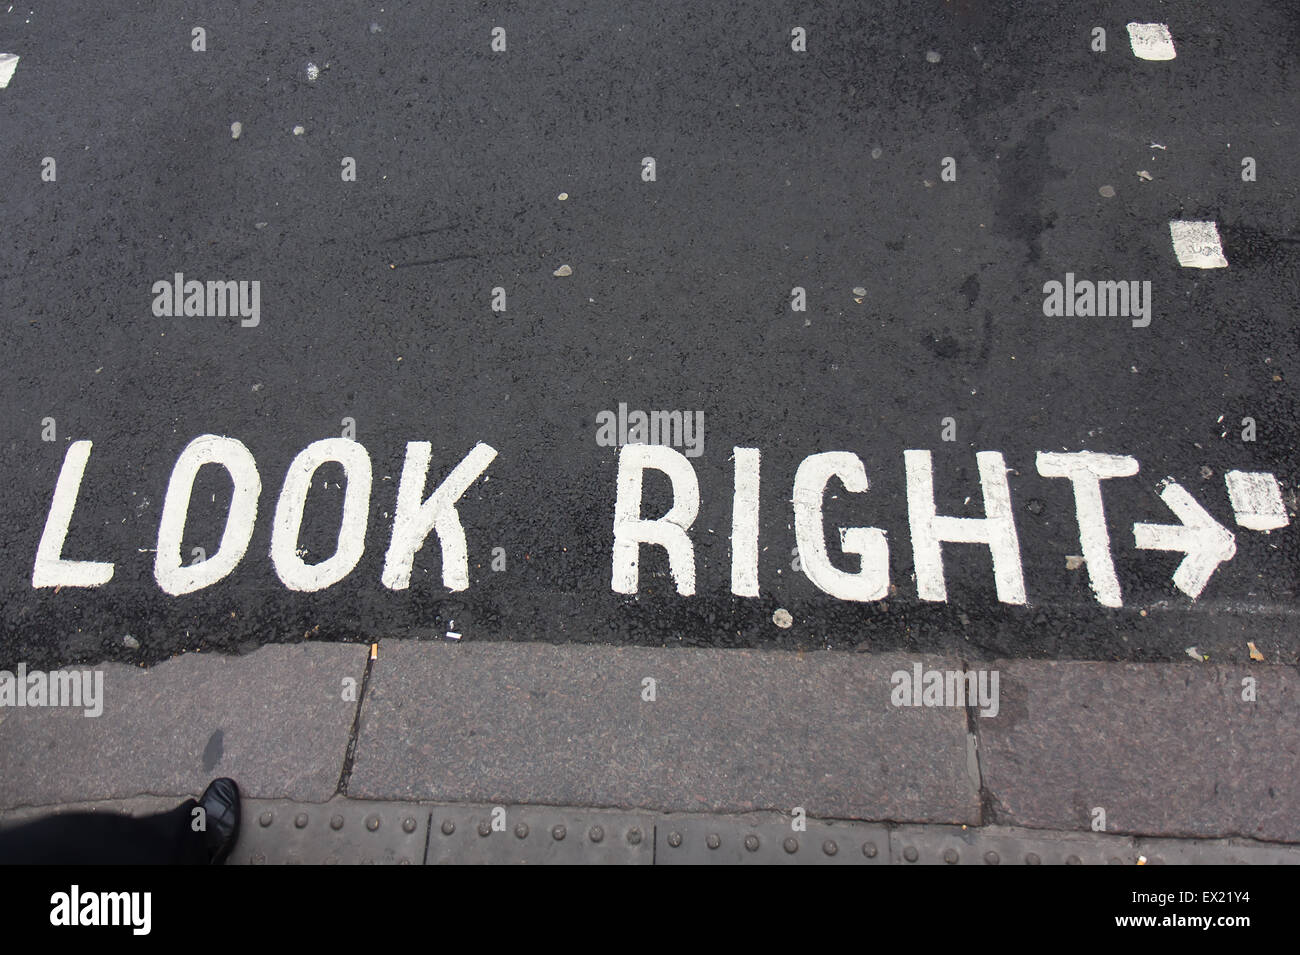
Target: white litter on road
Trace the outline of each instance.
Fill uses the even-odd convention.
[[[1128,23],[1127,28],[1134,55],[1141,59],[1157,61],[1171,60],[1177,57],[1172,37],[1166,23]]]
[[[1212,221],[1190,221],[1174,220],[1169,223],[1171,237],[1175,253],[1181,266],[1204,269],[1229,267],[1223,253],[1221,242],[1216,223]]]
[[[1238,526],[1266,532],[1287,526],[1289,521],[1278,482],[1273,474],[1265,472],[1246,472],[1234,470],[1225,473],[1225,481]]]
[[[308,62],[306,66],[306,74],[309,82],[313,82],[318,78],[320,70],[314,63]]]
[[[7,87],[15,71],[19,61],[19,56],[15,54],[0,54],[0,90]]]

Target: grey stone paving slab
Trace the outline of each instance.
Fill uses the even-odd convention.
[[[998,824],[1057,829],[1089,829],[1095,808],[1105,809],[1106,831],[1164,836],[1242,837],[1277,842],[1300,842],[1300,674],[1283,666],[1188,664],[1122,664],[1023,661],[1001,664],[1000,714],[977,722],[982,777]],[[1243,700],[1245,679],[1255,679],[1255,702]]]
[[[910,669],[914,658],[891,655],[765,653],[739,650],[669,649],[527,644],[442,644],[385,641],[372,671],[348,794],[360,798],[516,803],[727,812],[803,809],[813,817],[973,823],[980,817],[977,784],[968,770],[966,716],[961,708],[896,708],[890,703],[891,672]],[[654,702],[643,700],[645,678],[656,680]]]
[[[269,645],[243,657],[188,653],[146,670],[115,664],[104,665],[103,714],[87,718],[81,709],[58,707],[0,709],[0,808],[128,797],[140,794],[199,794],[214,776],[233,776],[249,797],[327,800],[336,790],[357,705],[343,699],[343,679],[352,677],[360,688],[368,647],[349,644]]]

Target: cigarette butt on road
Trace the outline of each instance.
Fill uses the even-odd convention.
[[[370,660],[373,661],[377,659],[378,649],[378,643],[371,643],[370,654]]]

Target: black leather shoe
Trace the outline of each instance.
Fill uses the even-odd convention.
[[[199,801],[199,806],[204,810],[206,819],[205,844],[208,851],[211,864],[218,865],[223,863],[229,855],[238,838],[241,818],[239,788],[233,779],[224,777],[212,780]]]

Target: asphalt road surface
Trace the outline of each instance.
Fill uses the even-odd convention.
[[[404,638],[954,652],[964,655],[1185,661],[1189,646],[1213,660],[1297,661],[1297,322],[1300,297],[1297,95],[1300,20],[1295,2],[831,3],[796,9],[767,3],[380,4],[34,4],[0,9],[0,116],[0,309],[6,330],[0,416],[0,665],[159,660],[184,650],[233,650],[268,642]],[[639,414],[692,425],[631,448]],[[1210,223],[1185,249],[1174,243],[1182,223]]]

